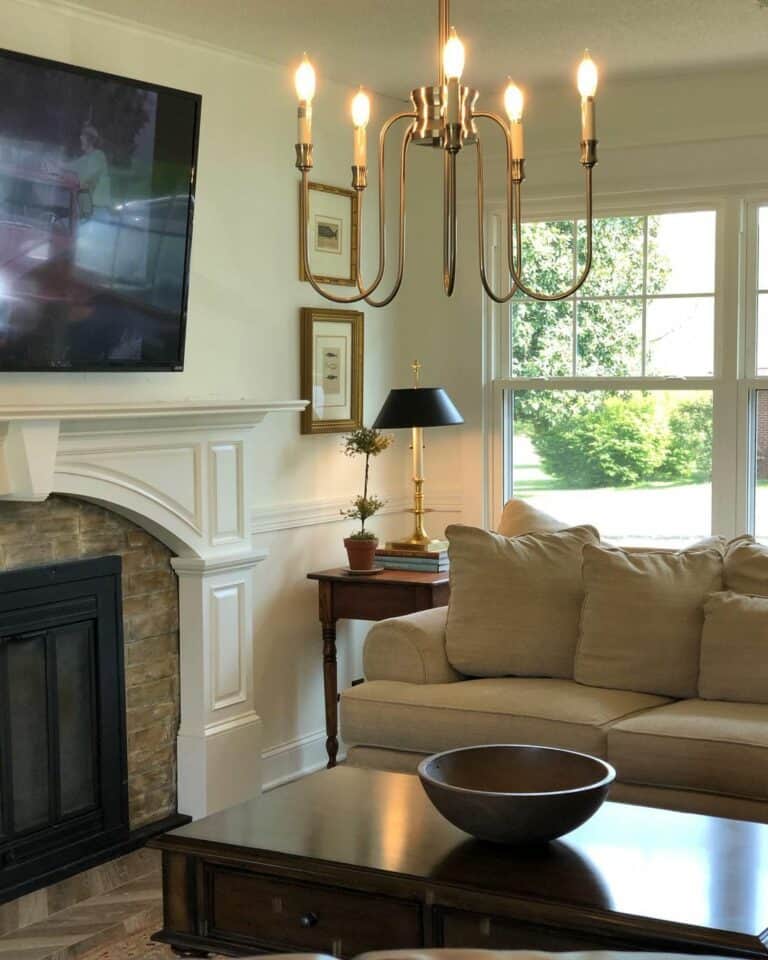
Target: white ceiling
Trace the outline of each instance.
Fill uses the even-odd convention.
[[[526,85],[571,77],[584,46],[589,48],[607,76],[688,71],[768,60],[768,11],[756,0],[453,0],[451,19],[467,44],[466,81],[485,90],[497,90],[509,73]],[[405,99],[411,86],[431,82],[435,77],[437,0],[142,0],[79,0],[81,5],[281,63],[294,64],[306,48],[316,64],[321,82],[324,76],[349,84],[363,83],[372,90]]]

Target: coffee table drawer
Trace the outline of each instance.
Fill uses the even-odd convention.
[[[572,932],[562,928],[541,926],[508,918],[454,910],[440,910],[441,946],[452,948],[478,948],[508,950],[514,949],[552,951],[575,950],[630,949],[627,944],[616,939],[579,931]]]
[[[265,946],[331,953],[337,956],[352,956],[365,950],[416,947],[423,945],[421,909],[418,904],[382,898],[343,889],[289,882],[272,877],[218,867],[209,867],[206,886],[208,898],[207,908],[209,933],[229,940],[250,941]]]

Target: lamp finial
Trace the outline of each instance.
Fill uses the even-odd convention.
[[[413,387],[416,388],[420,386],[420,373],[422,366],[421,362],[418,360],[414,360],[411,365],[413,370],[414,380]]]

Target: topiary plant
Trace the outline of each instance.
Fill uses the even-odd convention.
[[[377,538],[374,533],[366,529],[366,521],[380,510],[386,501],[368,493],[370,465],[371,458],[379,455],[391,445],[392,437],[372,428],[362,427],[344,436],[342,441],[344,454],[349,457],[364,456],[365,460],[363,492],[352,500],[351,507],[340,511],[343,517],[360,521],[360,529],[351,534],[350,539],[372,540]]]

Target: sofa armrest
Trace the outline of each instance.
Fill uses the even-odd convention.
[[[452,668],[447,658],[445,648],[445,631],[448,607],[439,607],[404,616],[381,621],[375,624],[368,633],[365,643],[363,661],[365,677],[369,680],[388,680],[424,684],[456,682],[463,677]]]

